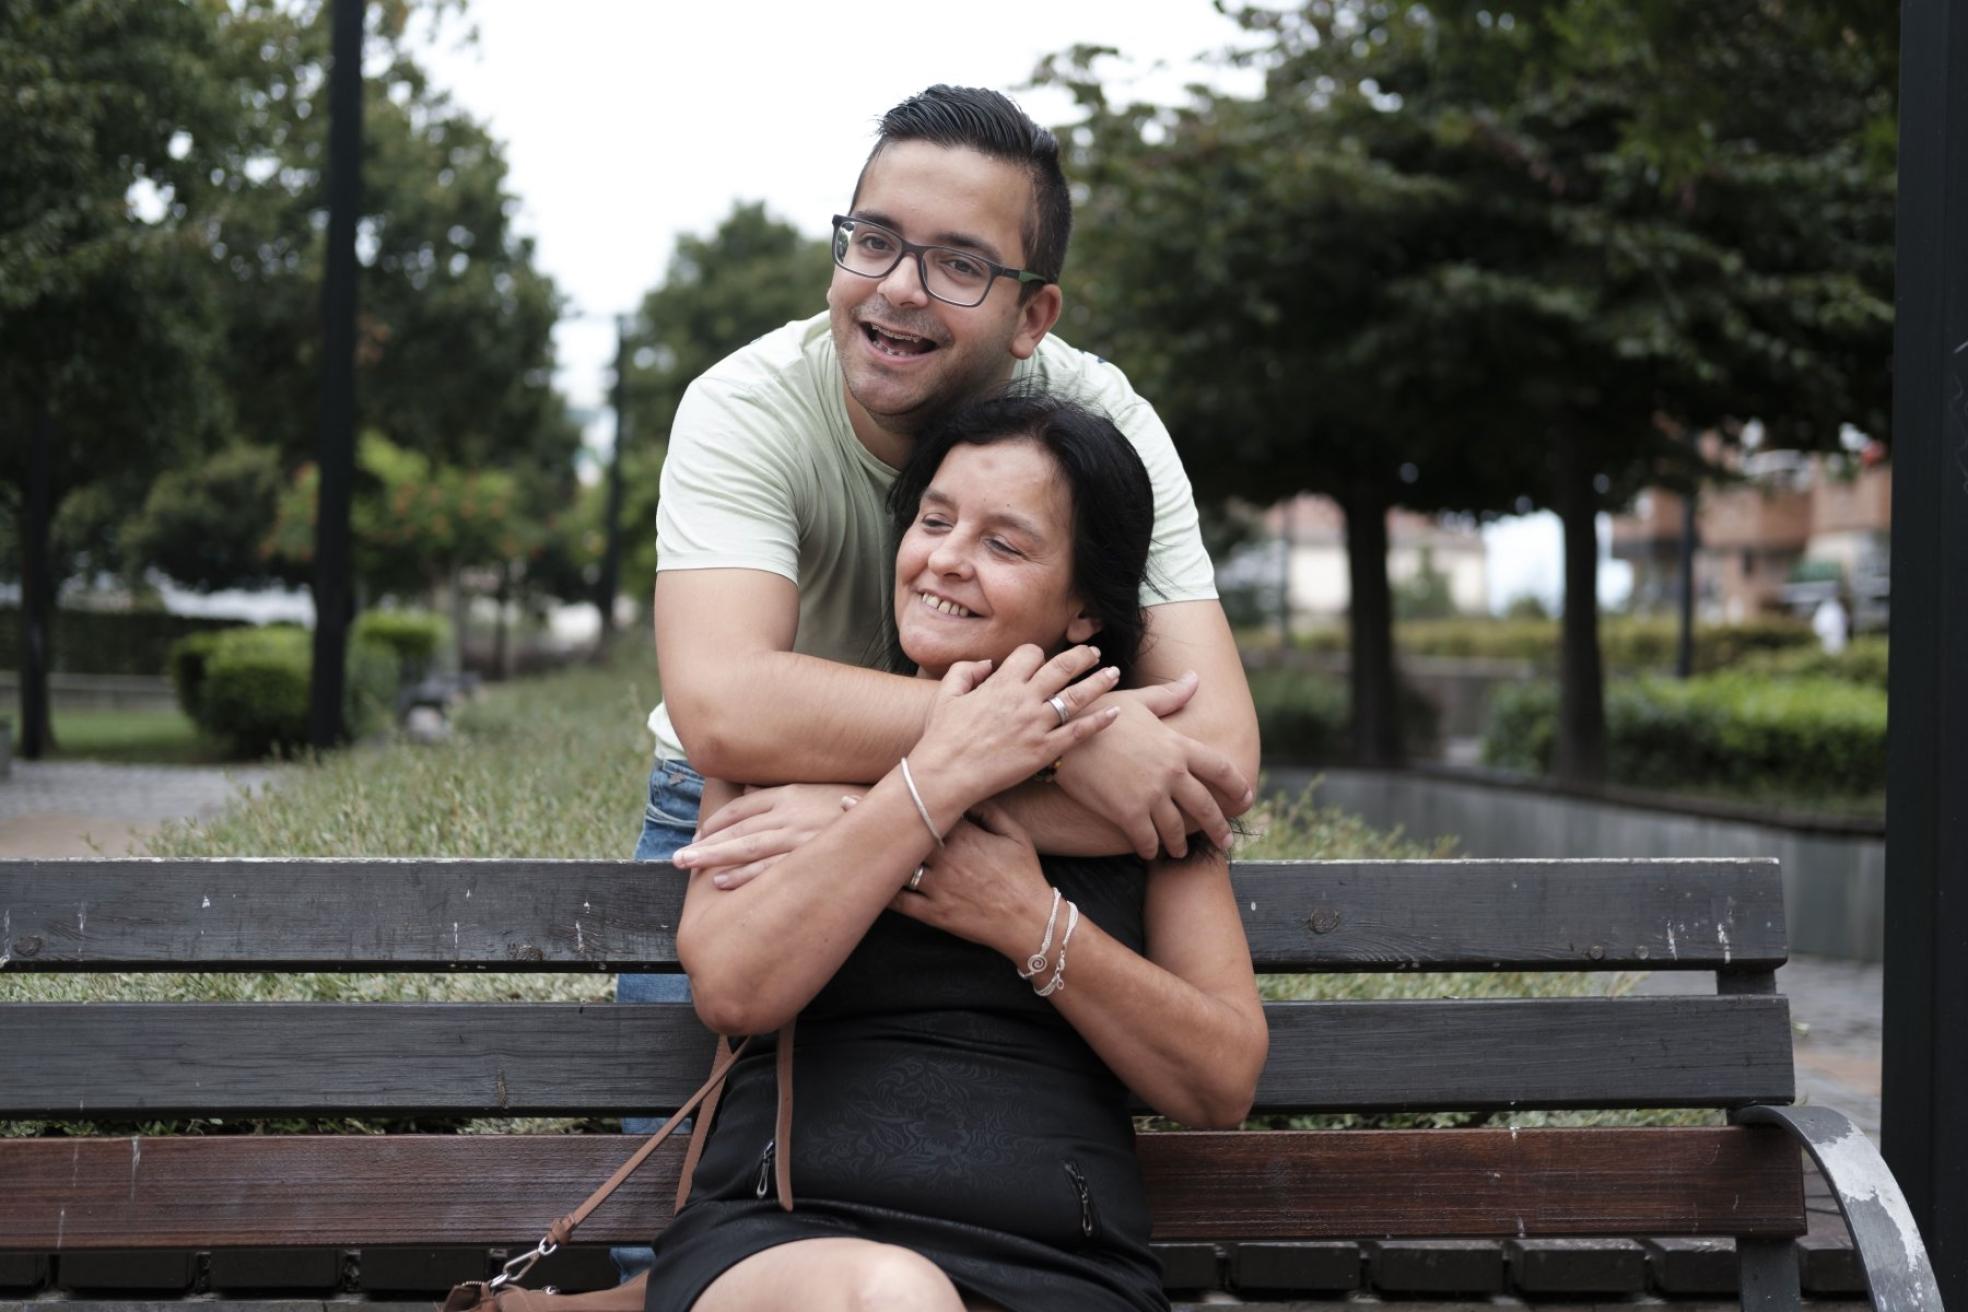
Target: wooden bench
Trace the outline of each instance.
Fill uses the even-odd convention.
[[[1234,877],[1257,967],[1264,972],[1712,970],[1714,995],[1269,1003],[1272,1049],[1258,1096],[1260,1114],[1464,1110],[1499,1121],[1481,1128],[1152,1134],[1141,1137],[1154,1223],[1174,1285],[1227,1279],[1253,1300],[1267,1291],[1345,1291],[1403,1266],[1423,1272],[1409,1287],[1484,1292],[1490,1275],[1453,1274],[1462,1250],[1562,1291],[1567,1240],[1653,1236],[1657,1265],[1674,1237],[1734,1240],[1743,1307],[1796,1308],[1806,1212],[1801,1144],[1834,1187],[1875,1307],[1940,1312],[1935,1278],[1898,1189],[1872,1145],[1836,1110],[1795,1106],[1789,1011],[1774,978],[1787,953],[1780,881],[1774,861],[1241,862]],[[134,1302],[191,1291],[236,1305],[299,1289],[312,1300],[437,1289],[532,1247],[550,1219],[585,1196],[637,1142],[615,1135],[214,1135],[0,1139],[0,1310],[82,1295]],[[685,1005],[0,1002],[0,1117],[145,1122],[191,1117],[420,1117],[647,1114],[673,1106],[703,1078],[711,1041]],[[673,971],[682,881],[670,868],[628,862],[307,860],[88,860],[0,862],[0,1001],[19,972]],[[673,1142],[530,1280],[575,1289],[611,1278],[604,1245],[645,1242],[664,1225],[683,1145]],[[1520,1109],[1723,1108],[1728,1125],[1518,1129],[1507,1122]]]

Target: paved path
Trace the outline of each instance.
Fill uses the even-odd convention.
[[[248,788],[259,789],[278,776],[278,767],[247,765],[223,767],[112,764],[92,762],[27,762],[15,760],[10,776],[0,780],[0,858],[115,856],[129,854],[151,834],[172,820],[211,818]]]

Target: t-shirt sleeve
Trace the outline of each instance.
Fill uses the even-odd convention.
[[[1169,433],[1151,406],[1123,382],[1105,398],[1111,419],[1136,448],[1150,475],[1157,506],[1149,560],[1149,575],[1141,594],[1142,606],[1217,598],[1214,570],[1201,536],[1199,517],[1192,488]],[[1101,367],[1118,375],[1111,365]]]
[[[702,378],[688,387],[677,409],[661,474],[657,519],[657,570],[748,568],[772,572],[799,584],[798,467],[788,426],[739,387]]]

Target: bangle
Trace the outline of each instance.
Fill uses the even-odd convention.
[[[1047,968],[1048,962],[1047,954],[1050,950],[1062,894],[1056,887],[1052,889],[1053,897],[1050,911],[1040,949],[1027,960],[1027,968],[1018,971],[1020,978],[1028,980],[1043,972]]]
[[[1067,949],[1071,937],[1079,922],[1079,914],[1076,903],[1067,903],[1069,913],[1067,926],[1061,941],[1055,971],[1051,979],[1042,987],[1034,988],[1039,997],[1048,997],[1054,992],[1065,987],[1064,972],[1066,967]]]
[[[936,827],[913,779],[908,759],[906,755],[900,759],[900,771],[909,793],[924,824],[929,830],[939,850],[944,847],[944,838]]]

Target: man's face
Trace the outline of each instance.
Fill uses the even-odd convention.
[[[1058,316],[1059,292],[1049,284],[1021,303],[1016,280],[996,278],[982,304],[965,309],[931,298],[922,286],[917,260],[911,255],[880,279],[835,268],[828,295],[832,333],[845,376],[850,413],[896,435],[911,436],[929,412],[1004,382],[1015,360],[1030,356]],[[966,149],[903,141],[883,151],[865,170],[852,213],[897,231],[908,241],[970,249],[997,263],[1022,269],[1028,256],[1022,235],[1033,204],[1031,178],[1025,169]]]

